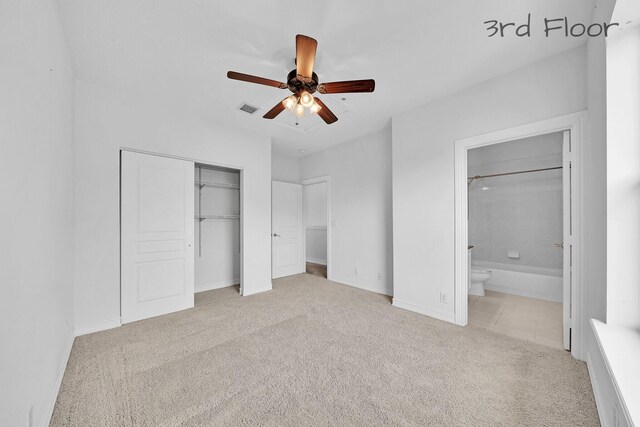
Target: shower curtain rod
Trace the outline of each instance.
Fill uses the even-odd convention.
[[[472,177],[468,177],[468,182],[469,184],[474,180],[478,179],[494,177],[510,175],[522,174],[526,173],[539,172],[559,169],[563,169],[563,166],[556,166],[558,167],[553,167],[529,170],[503,173],[487,175],[482,176],[478,175]]]

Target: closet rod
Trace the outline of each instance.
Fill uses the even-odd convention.
[[[528,170],[511,172],[494,174],[480,176],[480,175],[473,176],[468,178],[469,185],[473,180],[485,178],[504,176],[511,175],[523,174],[527,173],[547,171],[552,170],[563,169],[563,166],[556,166],[558,167],[553,167],[537,169]]]

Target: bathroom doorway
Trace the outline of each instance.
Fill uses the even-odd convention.
[[[331,232],[330,203],[330,176],[325,176],[302,181],[303,187],[304,235],[304,248],[306,268],[306,273],[325,278],[331,278],[330,270]]]
[[[578,117],[569,116],[550,123],[544,122],[456,142],[456,321],[550,346],[571,350],[575,356],[577,318],[579,313],[579,248],[577,244],[577,224],[579,209],[577,146]]]

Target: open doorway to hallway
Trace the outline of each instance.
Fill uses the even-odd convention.
[[[329,261],[329,252],[330,248],[329,241],[330,220],[329,199],[329,177],[321,177],[303,181],[304,195],[305,241],[305,251],[306,273],[326,278],[328,277]]]

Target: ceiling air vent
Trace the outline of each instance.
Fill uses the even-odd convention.
[[[254,114],[258,109],[258,108],[245,103],[243,103],[239,108],[239,110],[243,111],[249,114]]]

